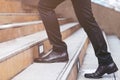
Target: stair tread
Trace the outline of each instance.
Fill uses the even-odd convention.
[[[14,80],[56,80],[56,78],[64,67],[66,63],[55,63],[49,64],[45,63],[47,64],[43,63],[39,64],[40,63],[35,63],[33,64],[27,68],[24,72],[16,77],[17,78],[11,79]]]
[[[0,61],[2,61],[10,57],[15,55],[19,52],[23,50],[27,49],[32,46],[48,38],[47,37],[47,36],[45,31],[41,31],[41,32],[34,33],[34,34],[19,38],[12,40],[6,42],[0,43],[0,53],[1,51],[0,56]],[[62,32],[75,26],[78,25],[78,22],[72,22],[74,23],[69,23],[62,25],[61,24],[60,30],[61,28],[61,32]]]
[[[83,29],[79,29],[79,30],[72,34],[71,36],[64,40],[68,46],[69,59],[68,63],[63,62],[59,63],[34,63],[22,72],[12,79],[13,80],[57,80],[55,79],[59,80],[63,80],[65,79],[61,79],[61,78],[65,72],[68,68],[68,66],[74,66],[72,65],[74,64],[70,65],[74,59],[77,51],[82,43],[84,43],[84,42],[87,38],[87,36]],[[69,75],[67,74],[69,73],[65,74],[65,75]]]

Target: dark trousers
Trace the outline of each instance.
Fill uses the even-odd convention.
[[[102,32],[95,20],[93,16],[92,10],[91,7],[91,0],[71,0],[77,17],[79,22],[84,29],[88,36],[93,46],[95,53],[96,57],[97,55],[99,65],[104,65],[109,64],[113,62],[113,60],[110,54],[107,50],[107,46],[104,38],[102,34]],[[62,40],[62,39],[61,35],[58,21],[54,10],[57,6],[58,5],[65,0],[40,0],[39,5],[39,11],[41,18],[42,19],[45,26],[46,31],[49,39],[51,43],[53,46],[53,50],[60,51],[62,51],[67,50],[67,46],[66,45]]]

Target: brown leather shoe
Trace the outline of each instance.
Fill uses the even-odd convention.
[[[102,78],[102,77],[105,73],[110,74],[116,72],[118,69],[115,63],[110,63],[112,64],[101,66],[99,66],[95,73],[93,73],[85,74],[85,77],[88,78],[94,78],[94,79],[98,78]]]
[[[50,63],[61,62],[65,62],[69,60],[68,58],[68,54],[67,51],[61,52],[57,52],[53,51],[51,52],[47,55],[43,57],[39,58],[36,58],[34,61],[38,63]]]

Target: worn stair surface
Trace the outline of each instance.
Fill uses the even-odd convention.
[[[93,48],[91,44],[90,43],[86,52],[86,56],[84,60],[83,65],[82,65],[79,73],[78,80],[91,80],[93,79],[88,79],[84,77],[85,72],[86,73],[90,73],[93,72],[97,69],[98,65],[97,58],[95,56]],[[108,49],[111,53],[111,54],[117,65],[120,70],[120,61],[119,63],[120,59],[119,61],[120,53],[120,40],[115,36],[107,36],[106,39],[108,45]],[[120,80],[120,71],[117,72],[113,74],[108,75],[106,74],[102,77],[104,78],[98,79],[95,80]]]
[[[66,80],[68,78],[69,74],[70,73],[72,68],[74,64],[78,64],[76,63],[76,59],[78,58],[79,53],[81,50],[87,39],[87,36],[83,30],[84,29],[79,29],[79,30],[69,37],[70,38],[65,39],[65,43],[66,42],[68,46],[69,60],[69,61],[65,63],[66,62],[56,63],[34,63],[31,65],[26,69],[22,72],[12,79],[13,80]]]

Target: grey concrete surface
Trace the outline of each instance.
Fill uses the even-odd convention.
[[[79,74],[78,80],[94,80],[92,79],[86,79],[84,76],[85,73],[89,73],[94,72],[97,68],[98,64],[97,59],[94,54],[94,51],[92,46],[91,43],[88,47],[86,54],[86,57],[85,57],[83,65],[81,67]],[[120,42],[119,38],[118,38],[115,36],[107,36],[108,43],[111,54],[113,58],[119,69],[120,69],[120,61],[119,63],[120,59]],[[109,74],[111,75],[106,74],[102,77],[104,78],[98,79],[94,79],[97,80],[120,80],[120,71],[117,72],[113,74]]]

